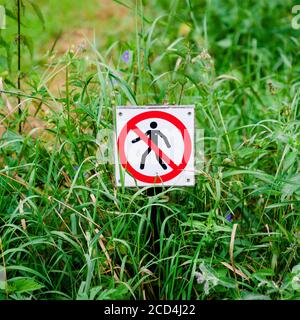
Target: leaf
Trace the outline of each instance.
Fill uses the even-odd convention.
[[[31,58],[33,58],[34,48],[33,41],[31,37],[22,35],[22,40],[24,44],[28,49],[30,53]]]
[[[11,63],[12,58],[11,45],[9,42],[5,41],[3,37],[0,34],[0,49],[1,47],[5,48],[6,54],[6,63],[8,68],[10,69]]]
[[[77,242],[76,242],[68,236],[68,234],[61,231],[51,231],[50,233],[57,236],[61,238],[70,244],[72,247],[80,252],[81,251],[80,247]]]
[[[231,265],[233,269],[234,273],[235,272],[234,261],[234,256],[233,252],[234,248],[234,242],[237,228],[238,224],[236,222],[233,226],[232,232],[231,235],[230,246],[229,250]]]
[[[129,291],[126,285],[122,283],[115,288],[113,289],[109,289],[102,291],[100,295],[97,298],[97,300],[125,300],[129,298]]]
[[[260,294],[254,294],[250,293],[245,295],[241,298],[244,300],[271,300],[271,298],[269,296]]]
[[[292,268],[292,273],[295,274],[299,275],[300,277],[300,264],[296,265]]]
[[[280,55],[282,59],[282,62],[289,68],[293,67],[292,66],[292,63],[291,62],[285,54],[280,50]]]
[[[129,9],[132,9],[129,5],[119,0],[112,0],[115,2]]]
[[[45,27],[45,20],[43,15],[42,12],[39,7],[34,1],[30,0],[29,1],[29,2],[33,8],[36,14],[41,22],[43,26],[44,29]]]
[[[0,29],[5,29],[6,27],[6,18],[4,5],[3,7],[1,4],[0,9]]]
[[[282,191],[281,201],[282,201],[291,196],[299,189],[300,189],[300,175],[299,173],[292,177],[283,184]]]
[[[259,280],[264,280],[268,277],[270,277],[274,276],[274,271],[270,268],[266,269],[263,269],[256,272],[252,274],[252,278],[253,277]]]
[[[288,153],[288,154],[284,160],[283,165],[283,171],[286,172],[295,162],[296,164],[297,156],[298,158],[298,153],[299,152],[296,151],[292,152]]]
[[[0,69],[2,70],[6,70],[7,68],[7,61],[6,57],[1,55],[0,58]],[[2,88],[1,90],[3,90]]]
[[[84,281],[82,282],[81,282],[77,295],[76,300],[88,300],[88,296],[86,292],[85,291],[86,282]]]
[[[288,230],[283,227],[285,226],[283,226],[278,222],[275,220],[274,221],[277,225],[282,233],[285,235],[286,239],[290,242],[292,242],[293,237],[292,236]]]
[[[133,92],[130,87],[127,83],[127,82],[123,80],[123,79],[112,72],[111,71],[109,75],[117,81],[118,81],[122,90],[125,94],[128,99],[132,105],[137,105],[137,102]]]
[[[6,48],[10,45],[5,41],[1,35],[0,36],[0,46]]]
[[[217,42],[217,45],[222,48],[228,48],[232,46],[232,40],[230,38],[226,38],[224,39],[223,39]]]
[[[31,292],[37,290],[38,290],[44,287],[44,285],[42,285],[34,280],[35,279],[29,278],[18,277],[11,279],[8,281],[9,289],[16,293]]]
[[[6,270],[4,266],[0,265],[0,290],[5,290],[6,288],[6,282],[7,284],[6,275]]]
[[[5,78],[4,81],[5,84],[14,88],[17,89],[15,83],[14,83],[10,80],[7,78]]]
[[[11,18],[16,21],[18,21],[17,16],[13,13],[14,12],[6,8],[5,10],[6,14],[6,16],[10,17]]]
[[[236,268],[234,268],[229,264],[225,262],[221,262],[221,265],[222,263],[225,267],[234,272],[238,275],[247,280],[249,280],[249,279],[243,272]]]
[[[292,280],[291,285],[292,283],[292,287],[295,291],[299,291],[300,293],[300,264],[299,264],[295,266],[294,266],[292,270],[293,277]]]

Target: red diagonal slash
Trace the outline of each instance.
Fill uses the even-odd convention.
[[[173,169],[173,170],[178,169],[178,167],[162,150],[147,136],[136,126],[134,125],[132,128],[133,131],[150,147],[156,154],[159,157]]]

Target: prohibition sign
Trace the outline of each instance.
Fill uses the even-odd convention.
[[[178,176],[185,168],[190,158],[192,149],[192,144],[190,135],[184,124],[176,117],[168,113],[161,111],[148,111],[137,115],[132,118],[125,124],[118,137],[117,144],[121,164],[125,170],[126,170],[136,179],[143,182],[152,184],[166,182]],[[184,147],[183,155],[179,165],[175,164],[156,144],[137,127],[137,123],[150,118],[156,118],[168,121],[178,129],[183,139]],[[153,150],[157,156],[158,156],[171,167],[172,171],[162,175],[158,176],[157,175],[151,176],[143,174],[133,168],[127,160],[124,148],[125,148],[125,141],[130,129]]]

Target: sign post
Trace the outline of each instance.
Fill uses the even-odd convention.
[[[152,245],[150,249],[154,256],[159,256],[160,252],[160,242],[159,244],[160,239],[158,225],[158,220],[160,220],[161,216],[161,212],[158,206],[154,204],[151,207],[150,217],[152,226],[153,228],[151,236],[152,241]],[[148,197],[152,197],[162,192],[162,188],[160,187],[151,187],[147,189],[147,195]],[[152,286],[153,290],[153,295],[155,299],[159,300],[160,294],[160,279],[158,279],[158,283],[154,286]],[[155,270],[152,270],[153,273],[155,273]]]
[[[182,106],[164,106],[120,106],[116,108],[116,125],[115,148],[114,152],[115,158],[115,176],[117,186],[134,187],[139,187],[150,186],[147,190],[147,196],[151,197],[161,192],[163,186],[193,186],[195,182],[194,173],[194,105]],[[153,243],[151,250],[155,255],[159,255],[159,232],[157,222],[158,215],[162,213],[156,205],[151,206],[151,217],[153,229],[152,237]],[[159,299],[159,282],[153,293],[155,298]]]

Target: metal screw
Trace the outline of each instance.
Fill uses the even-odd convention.
[[[191,179],[187,178],[187,182],[190,182],[190,180]]]
[[[189,111],[188,114],[189,115],[193,114]]]
[[[121,116],[124,114],[121,112],[119,112],[118,115]]]

